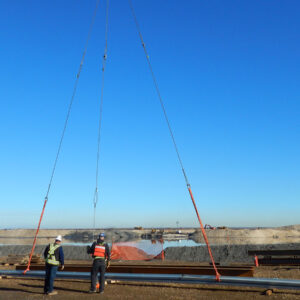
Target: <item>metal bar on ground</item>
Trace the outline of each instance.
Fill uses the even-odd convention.
[[[295,256],[300,256],[300,250],[248,250],[248,255],[257,255],[274,256],[286,256],[290,255]]]
[[[284,265],[286,266],[291,265],[295,265],[299,266],[300,264],[300,258],[259,258],[258,260],[258,264],[261,265],[269,266],[280,265]]]
[[[215,274],[214,268],[211,266],[179,266],[171,265],[173,266],[157,265],[110,265],[106,272],[107,273],[117,273],[146,274],[179,274],[202,275],[211,275]],[[234,276],[253,277],[254,271],[254,266],[242,267],[228,267],[218,267],[219,273],[224,276]],[[75,272],[89,272],[91,269],[91,265],[84,264],[72,265],[65,264],[64,271]],[[30,270],[44,270],[46,265],[39,265],[32,265]],[[16,270],[23,270],[25,266],[20,265],[16,266]]]
[[[210,284],[215,285],[236,286],[259,287],[270,289],[272,288],[283,289],[295,289],[300,290],[300,280],[275,279],[267,278],[254,278],[244,277],[222,276],[221,282],[215,281],[215,276],[211,275],[202,276],[200,275],[170,274],[143,274],[109,273],[105,275],[106,279],[110,279],[122,281],[145,282],[161,282],[172,283],[195,284]],[[25,276],[21,270],[0,270],[0,276],[25,277],[31,277],[42,278],[46,275],[44,271],[29,271]],[[57,278],[72,279],[83,279],[90,280],[90,272],[57,272]]]

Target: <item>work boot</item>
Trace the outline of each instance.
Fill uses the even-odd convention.
[[[89,290],[88,294],[89,293],[96,293],[98,291],[94,290]]]
[[[48,293],[49,296],[53,295],[57,295],[59,293],[57,291],[53,291]]]

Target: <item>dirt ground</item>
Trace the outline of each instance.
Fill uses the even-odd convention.
[[[55,290],[58,291],[58,295],[52,296],[47,296],[43,295],[43,280],[39,279],[19,278],[2,278],[0,281],[0,299],[16,300],[21,299],[48,299],[52,298],[59,299],[115,299],[119,300],[132,299],[147,299],[151,300],[164,299],[202,299],[247,300],[254,299],[256,300],[268,298],[273,299],[300,299],[300,291],[286,290],[274,290],[271,296],[266,296],[264,293],[265,289],[258,288],[228,287],[204,285],[157,284],[125,283],[119,283],[107,284],[105,290],[104,294],[87,294],[90,286],[89,281],[77,280],[55,280]],[[300,279],[300,271],[299,267],[258,267],[255,272],[255,277]]]

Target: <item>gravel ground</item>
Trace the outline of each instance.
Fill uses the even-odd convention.
[[[107,284],[104,295],[94,294],[91,295],[86,292],[89,290],[90,285],[89,281],[79,280],[62,280],[56,279],[55,284],[55,290],[58,291],[58,295],[52,297],[56,299],[100,299],[118,300],[133,299],[143,299],[148,300],[167,299],[187,299],[232,300],[249,300],[251,299],[256,300],[265,299],[266,295],[264,295],[265,289],[257,288],[234,287],[202,285],[159,284],[121,283]],[[43,280],[39,279],[21,278],[2,278],[0,281],[0,300],[4,299],[10,300],[43,299],[50,299],[51,297],[43,295]],[[273,267],[262,266],[255,269],[254,277],[300,279],[300,268],[287,266]],[[272,299],[300,299],[300,291],[274,290],[271,296]],[[172,261],[171,264],[183,264],[183,261]],[[154,262],[160,264],[171,263],[166,260],[164,262],[158,261]],[[13,266],[3,267],[3,269],[13,269]],[[137,264],[145,264],[148,262],[134,262]],[[77,263],[74,261],[68,261],[68,263]],[[197,264],[195,261],[190,264]]]
[[[15,300],[40,299],[48,299],[52,298],[57,299],[107,299],[111,300],[140,299],[150,300],[165,299],[192,299],[227,300],[256,300],[265,299],[264,289],[258,288],[234,287],[199,285],[154,284],[128,283],[129,284],[122,283],[108,284],[103,295],[95,294],[91,295],[87,293],[91,284],[87,281],[71,280],[55,280],[55,289],[59,294],[55,296],[47,296],[43,295],[43,280],[39,279],[29,279],[25,278],[19,279],[0,279],[0,299]],[[274,290],[270,299],[300,299],[300,291]],[[260,268],[261,275],[265,274],[266,269]],[[267,274],[272,273],[273,269],[269,269]],[[298,278],[299,278],[299,271],[296,270]],[[276,271],[281,274],[282,270]]]

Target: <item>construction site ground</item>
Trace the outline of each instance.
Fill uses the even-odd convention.
[[[241,299],[245,300],[252,299],[264,299],[268,297],[272,299],[300,299],[300,291],[290,290],[273,290],[270,296],[265,295],[266,289],[245,287],[229,287],[223,286],[201,285],[168,284],[156,283],[137,283],[127,282],[109,283],[106,285],[104,294],[87,294],[90,287],[90,282],[83,280],[77,280],[55,279],[55,290],[59,293],[54,296],[47,296],[43,294],[43,279],[17,278],[2,278],[0,281],[0,299],[48,299],[52,298],[59,299],[122,299],[209,299]],[[255,269],[255,277],[278,278],[296,279],[300,280],[300,268],[296,266],[261,266]],[[14,266],[1,266],[2,269],[14,269]]]

